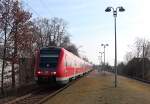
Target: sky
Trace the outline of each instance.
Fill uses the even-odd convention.
[[[114,19],[113,14],[112,12],[106,13],[105,11],[106,7],[111,6],[115,8],[119,6],[123,6],[125,8],[125,12],[118,12],[117,19],[117,56],[118,62],[124,61],[125,59],[125,54],[130,51],[131,51],[131,47],[128,45],[132,45],[137,37],[149,39],[150,37],[150,16],[149,7],[150,1],[148,0],[22,0],[24,7],[28,10],[33,13],[33,18],[40,17],[44,17],[48,18],[55,17],[63,18],[68,24],[68,30],[71,35],[71,41],[76,44],[79,48],[79,52],[81,56],[85,56],[89,58],[89,60],[96,64],[100,63],[97,57],[101,55],[98,53],[103,51],[103,46],[102,48],[101,44],[109,44],[109,45],[106,49],[106,62],[107,62],[112,65],[114,64],[115,54],[115,50]]]

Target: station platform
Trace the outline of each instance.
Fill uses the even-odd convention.
[[[95,70],[88,75],[80,79],[63,91],[47,101],[43,104],[150,104],[150,84],[148,84],[135,80],[130,79],[122,76],[118,76],[118,85],[116,89],[114,86],[114,75],[110,73],[105,72],[105,75],[103,72],[99,72]]]

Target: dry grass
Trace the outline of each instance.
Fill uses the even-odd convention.
[[[44,104],[150,104],[150,86],[149,84],[145,84],[137,81],[122,77],[119,77],[119,85],[116,89],[115,87],[114,89],[113,80],[114,77],[110,74],[105,75],[97,73],[98,72],[93,72],[88,76],[83,78],[65,90],[56,96],[51,99],[47,102]]]

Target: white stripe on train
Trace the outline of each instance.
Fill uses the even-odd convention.
[[[65,81],[65,80],[69,80],[69,78],[72,78],[78,76],[78,75],[83,75],[84,73],[79,73],[75,75],[67,76],[67,77],[56,77],[56,81]],[[86,72],[85,72],[86,73]]]

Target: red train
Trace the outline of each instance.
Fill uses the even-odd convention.
[[[75,79],[78,76],[80,76],[92,70],[92,64],[89,63],[80,58],[68,51],[63,48],[53,47],[49,47],[47,48],[43,48],[38,51],[36,56],[35,67],[35,79],[36,79],[38,83],[42,82],[46,80],[50,80],[54,81],[59,84],[64,84],[68,83],[71,79]]]

